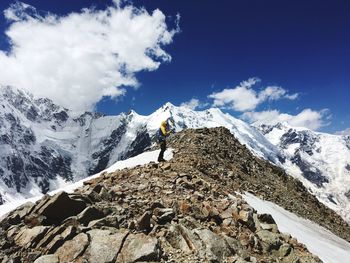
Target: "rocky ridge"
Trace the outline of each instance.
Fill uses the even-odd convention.
[[[174,150],[174,158],[166,163],[152,163],[103,175],[87,182],[72,194],[62,192],[52,196],[46,196],[35,204],[27,203],[4,217],[0,223],[0,259],[4,262],[33,262],[37,263],[60,262],[310,262],[321,262],[318,258],[308,252],[305,246],[289,235],[280,233],[272,217],[266,214],[259,214],[242,199],[235,191],[250,191],[259,196],[275,202],[296,213],[327,227],[331,230],[349,241],[349,226],[336,214],[318,202],[316,198],[309,194],[302,184],[284,173],[281,169],[253,156],[246,147],[240,144],[227,129],[223,128],[186,130],[177,134],[169,141]]]

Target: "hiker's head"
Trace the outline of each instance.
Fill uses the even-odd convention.
[[[161,123],[161,127],[162,126],[166,127],[168,125],[168,121],[167,120],[163,120]]]

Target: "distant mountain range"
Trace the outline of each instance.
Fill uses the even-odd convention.
[[[142,116],[133,111],[115,116],[106,116],[102,114],[89,112],[76,116],[70,110],[60,107],[47,98],[36,99],[31,94],[9,87],[0,87],[0,203],[37,195],[101,171],[119,160],[134,156],[150,148],[154,142],[154,137],[161,121],[167,118],[176,131],[188,128],[215,127],[223,126],[229,129],[234,136],[254,154],[286,169],[288,173],[299,179],[321,201],[341,215],[346,221],[350,222],[350,136],[344,136],[319,133],[301,128],[296,128],[283,124],[272,126],[265,125],[254,127],[215,108],[202,111],[195,111],[167,103],[149,116]]]

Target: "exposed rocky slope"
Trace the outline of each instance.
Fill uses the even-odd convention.
[[[173,136],[170,143],[175,150],[173,160],[159,164],[154,163],[103,175],[87,182],[73,194],[60,193],[51,197],[47,196],[35,204],[27,204],[10,213],[0,222],[0,258],[5,262],[150,262],[321,262],[318,258],[310,254],[305,247],[290,236],[279,232],[272,217],[266,214],[260,215],[237,195],[235,191],[251,191],[257,195],[273,201],[328,228],[345,239],[350,240],[349,226],[336,214],[318,202],[316,198],[309,194],[302,184],[284,173],[281,169],[253,156],[247,148],[239,143],[226,128],[216,128],[212,129],[186,130]]]

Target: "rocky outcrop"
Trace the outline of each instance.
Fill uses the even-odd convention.
[[[83,187],[70,194],[61,192],[53,196],[46,196],[35,204],[28,203],[7,215],[0,223],[0,262],[34,262],[38,263],[65,262],[116,262],[120,263],[143,262],[313,262],[322,262],[308,251],[305,246],[289,235],[280,232],[273,218],[266,214],[259,214],[240,197],[235,191],[249,190],[262,197],[273,199],[280,195],[280,203],[284,204],[283,194],[291,196],[298,195],[291,210],[300,206],[311,210],[316,199],[309,195],[304,188],[277,168],[252,156],[246,148],[238,143],[225,128],[189,130],[177,134],[170,142],[175,149],[174,158],[166,163],[151,163],[147,165],[103,174],[99,177],[85,182]],[[340,225],[338,229],[348,230]]]
[[[313,221],[329,230],[348,241],[350,241],[350,226],[338,214],[321,203],[305,188],[301,182],[288,175],[284,170],[252,155],[245,146],[240,144],[226,128],[205,129],[187,130],[176,135],[173,139],[171,145],[178,152],[174,162],[179,163],[184,166],[193,166],[202,173],[216,182],[221,181],[225,186],[229,186],[228,191],[236,190],[241,191],[249,191],[262,199],[269,200],[302,217]]]

